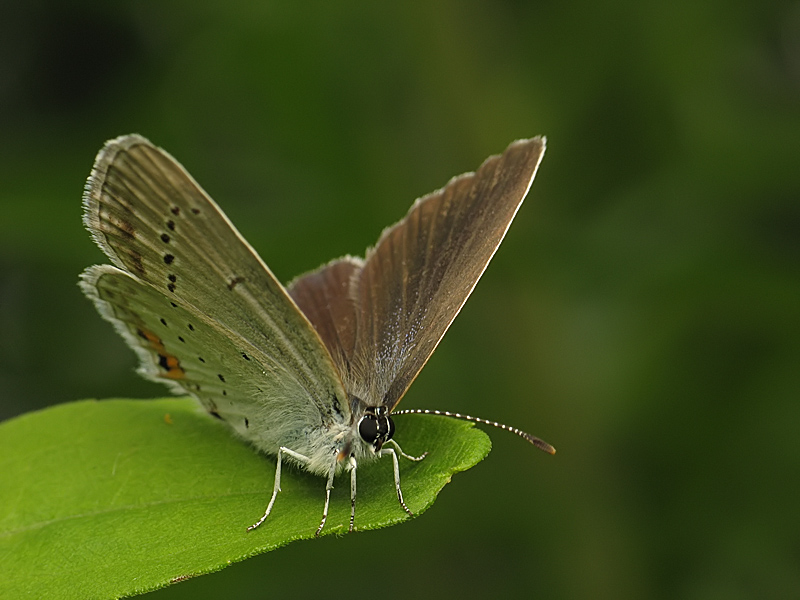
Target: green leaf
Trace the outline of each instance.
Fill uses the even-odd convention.
[[[320,520],[324,497],[325,479],[284,467],[281,491],[269,519],[253,533],[245,530],[262,515],[272,490],[275,461],[236,439],[224,424],[210,418],[191,399],[81,401],[24,415],[0,424],[0,598],[116,598],[146,592],[189,577],[219,570],[230,564],[299,539],[312,538]],[[454,473],[473,467],[489,453],[490,438],[470,424],[440,417],[412,415],[397,418],[399,443],[410,454],[430,453],[418,464],[400,458],[402,487],[407,505],[417,515],[427,509]],[[359,467],[356,530],[374,529],[402,522],[409,518],[396,501],[390,459]],[[346,532],[349,521],[349,476],[338,478],[324,535]]]

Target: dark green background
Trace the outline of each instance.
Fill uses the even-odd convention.
[[[335,539],[302,542],[151,595],[155,598],[381,597],[702,598],[788,598],[800,593],[800,4],[761,1],[591,2],[148,2],[3,3],[0,20],[0,417],[86,397],[158,397],[164,390],[134,376],[134,357],[75,286],[81,268],[105,260],[80,224],[80,195],[95,154],[107,138],[138,131],[176,156],[214,197],[283,281],[344,253],[361,254],[414,200],[519,138],[546,133],[550,145],[537,180],[495,261],[402,406],[458,410],[515,424],[549,440],[560,452],[549,458],[501,431],[491,431],[496,449],[477,469],[457,477],[430,512],[408,525]]]

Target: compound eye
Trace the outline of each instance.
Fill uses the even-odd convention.
[[[373,445],[377,440],[379,427],[377,418],[373,415],[368,414],[361,418],[358,429],[359,434],[364,441]]]

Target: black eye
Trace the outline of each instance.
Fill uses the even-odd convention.
[[[373,415],[367,414],[361,420],[358,427],[359,433],[363,440],[371,444],[375,443],[378,438],[378,431],[379,427],[377,418]]]
[[[372,445],[375,452],[378,452],[385,443],[393,437],[395,430],[394,424],[385,407],[368,407],[360,421],[358,426],[359,434],[364,441]]]

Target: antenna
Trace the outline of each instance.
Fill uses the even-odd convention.
[[[426,414],[450,417],[491,426],[508,431],[521,437],[539,449],[549,454],[553,455],[557,452],[554,447],[543,440],[517,428],[496,422],[477,417],[453,412],[427,409],[406,409],[394,412],[391,415],[413,414]]]

